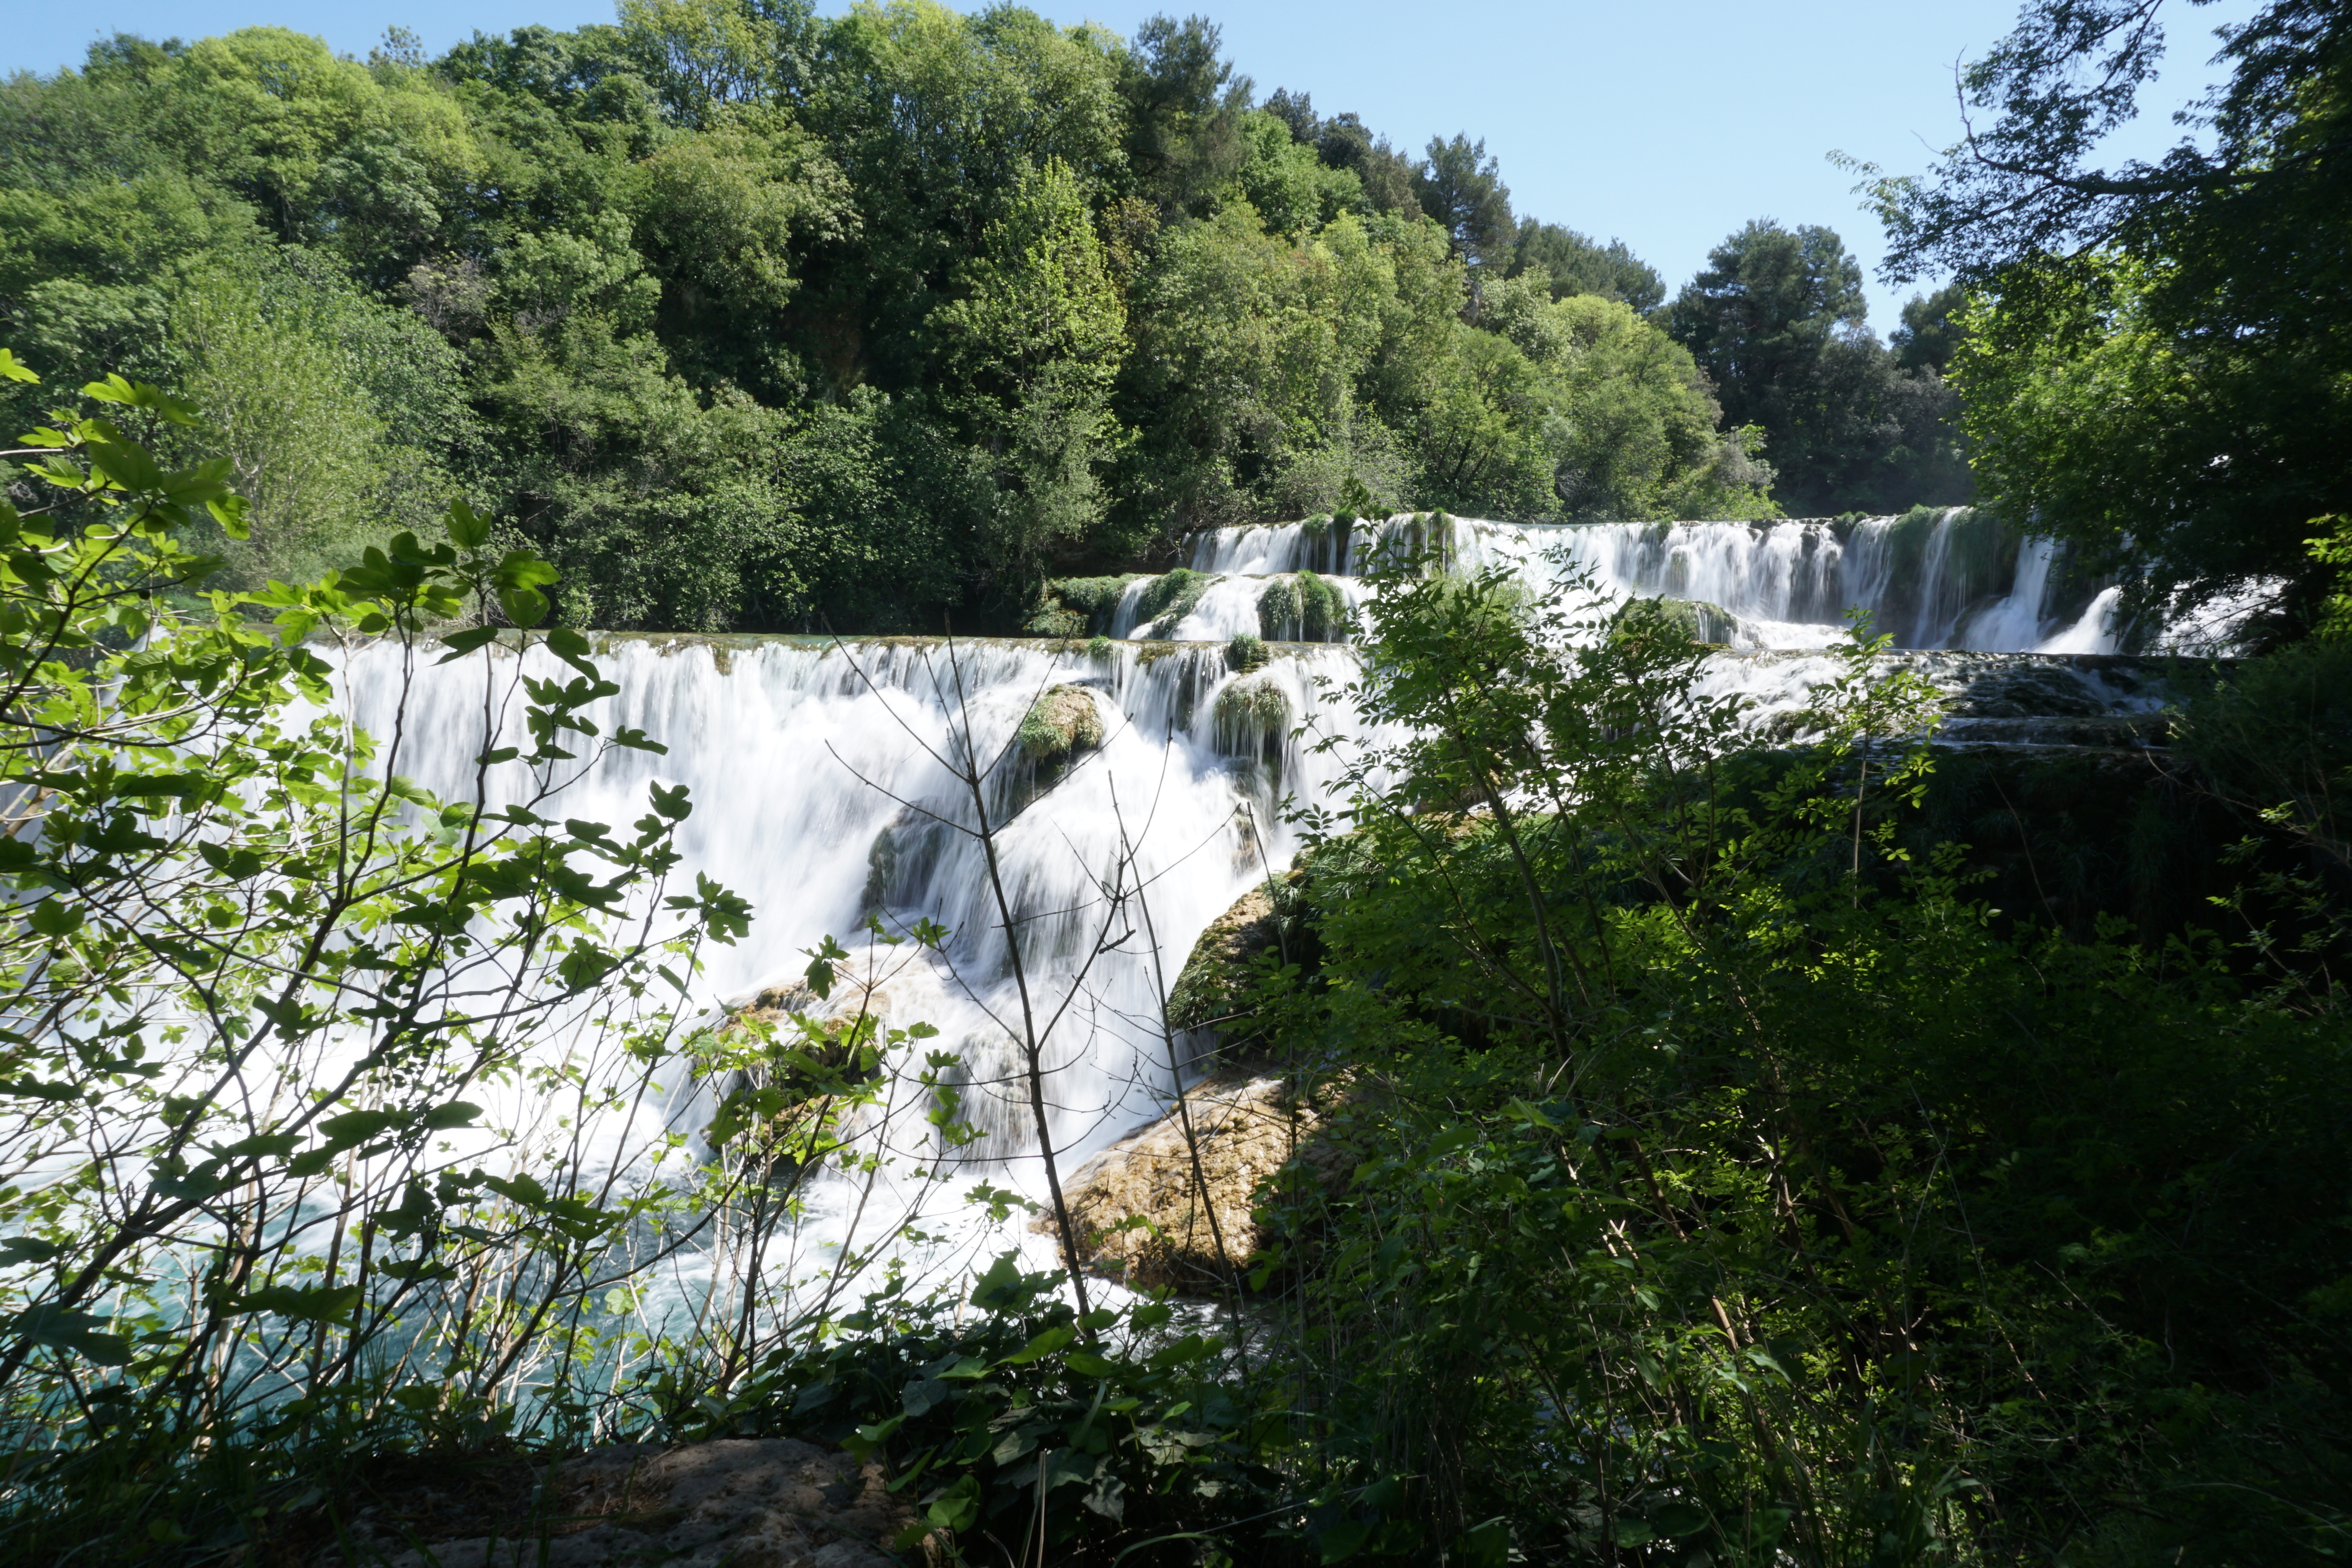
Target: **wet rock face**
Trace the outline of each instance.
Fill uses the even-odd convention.
[[[529,1515],[506,1521],[474,1521],[475,1527],[503,1525],[497,1532],[419,1540],[447,1521],[429,1511],[429,1498],[394,1495],[361,1510],[350,1527],[352,1555],[334,1548],[315,1559],[316,1568],[377,1563],[392,1568],[634,1568],[656,1562],[676,1568],[887,1568],[898,1561],[882,1549],[912,1518],[908,1506],[889,1494],[882,1469],[794,1439],[721,1439],[666,1450],[650,1444],[602,1448],[559,1467]]]
[[[1905,668],[1925,678],[1944,695],[1947,706],[1935,739],[1945,746],[2101,748],[2134,748],[2168,744],[2168,709],[2206,688],[2221,666],[2213,662],[2126,655],[2064,655],[1926,650],[1884,653],[1871,662],[1874,673]],[[1807,651],[1718,654],[1716,665],[1738,688],[1762,703],[1759,733],[1772,738],[1793,738],[1803,727],[1797,699],[1833,669],[1829,655]]]
[[[1183,1104],[1098,1153],[1063,1184],[1084,1268],[1137,1290],[1167,1289],[1183,1295],[1215,1295],[1230,1290],[1232,1276],[1270,1240],[1255,1214],[1258,1191],[1286,1168],[1330,1188],[1345,1179],[1357,1156],[1347,1145],[1325,1134],[1338,1087],[1304,1096],[1284,1079],[1269,1076],[1209,1080],[1188,1090]],[[1034,1220],[1031,1228],[1049,1236],[1057,1228],[1047,1213]]]

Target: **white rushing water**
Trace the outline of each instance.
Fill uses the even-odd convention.
[[[2110,652],[2113,589],[2061,602],[2054,553],[1949,514],[1932,519],[1540,528],[1402,517],[1350,529],[1303,525],[1221,530],[1196,540],[1191,578],[1139,580],[1127,587],[1105,642],[897,640],[829,643],[802,638],[608,638],[597,658],[621,692],[594,711],[600,725],[645,730],[667,754],[617,753],[565,792],[556,814],[625,825],[643,814],[649,784],[686,785],[694,806],[678,836],[684,882],[706,873],[753,905],[750,939],[708,949],[692,1002],[713,1011],[799,979],[810,948],[835,936],[856,955],[844,971],[882,975],[862,997],[888,1027],[925,1021],[962,1061],[967,1116],[987,1134],[962,1157],[987,1178],[1043,1196],[1034,1131],[1015,1068],[1021,1006],[968,795],[951,769],[966,725],[986,771],[1002,875],[1018,921],[1033,1008],[1055,1015],[1045,1051],[1053,1139],[1065,1169],[1160,1111],[1198,1041],[1163,1040],[1160,1006],[1202,931],[1254,883],[1289,866],[1297,838],[1281,820],[1284,797],[1321,805],[1341,763],[1314,740],[1358,728],[1337,689],[1355,675],[1354,650],[1290,642],[1311,626],[1335,645],[1348,640],[1366,557],[1387,542],[1443,542],[1455,571],[1497,567],[1539,579],[1580,568],[1606,599],[1660,594],[1710,602],[1736,616],[1738,653],[1714,661],[1704,689],[1748,696],[1759,718],[1801,705],[1840,666],[1816,653],[1842,634],[1843,610],[1860,604],[1910,649],[2005,651],[2008,663],[1958,651],[1904,654],[1951,691],[1983,681],[2068,685],[2055,712],[2126,714],[2151,701],[2091,668],[2031,653]],[[481,667],[424,667],[409,695],[399,772],[462,796],[480,742]],[[1102,743],[1059,775],[1025,759],[1014,737],[1040,696],[1073,687],[1102,725]],[[381,737],[401,692],[397,652],[381,645],[344,660],[355,716]],[[866,940],[869,915],[897,932],[929,918],[954,933],[940,955]],[[1222,643],[1242,632],[1285,639],[1262,668],[1237,674]],[[696,1085],[673,1082],[668,1124],[690,1133],[708,1114]],[[1150,915],[1106,899],[1130,850]],[[1050,1261],[1042,1238],[1027,1238],[1033,1265]]]
[[[667,755],[618,752],[563,794],[557,814],[623,825],[644,814],[648,784],[686,785],[694,807],[678,835],[684,884],[707,873],[753,904],[750,940],[708,949],[696,1000],[711,1007],[799,979],[810,948],[834,935],[858,956],[844,972],[859,974],[869,956],[891,971],[870,1002],[888,1026],[927,1021],[967,1064],[970,1119],[988,1132],[971,1156],[1034,1191],[1035,1138],[1011,1078],[1021,1004],[978,840],[970,794],[942,759],[958,756],[965,719],[984,765],[1006,890],[1018,919],[1032,1000],[1043,1011],[1069,1003],[1046,1048],[1056,1145],[1072,1160],[1150,1115],[1174,1082],[1160,1026],[1160,985],[1173,983],[1200,932],[1252,884],[1289,864],[1296,834],[1279,820],[1283,795],[1317,798],[1336,764],[1289,733],[1303,719],[1345,728],[1350,718],[1318,693],[1315,677],[1352,675],[1349,652],[1286,656],[1245,675],[1228,668],[1222,647],[1112,648],[1097,655],[1003,640],[945,644],[908,640],[826,646],[808,639],[613,639],[597,658],[622,693],[596,707],[600,726],[637,727],[668,747]],[[483,674],[474,661],[451,670],[427,664],[409,696],[400,771],[444,792],[462,794],[478,743]],[[1094,706],[1105,737],[1053,786],[1012,742],[1034,701],[1056,686],[1076,686]],[[362,649],[345,663],[362,725],[385,736],[403,678],[396,648]],[[873,945],[861,933],[870,914],[897,932],[928,917],[953,931],[940,956]],[[1105,952],[1106,884],[1115,877],[1129,843],[1156,945],[1134,905],[1112,918]],[[525,668],[552,675],[562,667],[535,651]]]
[[[2056,547],[2047,539],[2019,539],[1983,514],[1955,507],[1937,514],[1850,520],[1525,525],[1462,518],[1433,528],[1427,514],[1348,525],[1315,522],[1218,528],[1195,538],[1189,570],[1212,578],[1181,616],[1152,615],[1154,578],[1129,584],[1110,630],[1115,637],[1218,640],[1242,632],[1272,635],[1257,611],[1276,578],[1302,571],[1318,574],[1349,606],[1361,601],[1360,573],[1373,551],[1402,538],[1441,543],[1458,570],[1500,567],[1542,580],[1567,569],[1587,570],[1602,593],[1620,600],[1638,595],[1710,602],[1736,618],[1733,646],[1761,650],[1824,647],[1843,634],[1849,611],[1860,609],[1901,648],[2022,652],[2105,653],[2117,647],[2114,591],[2066,582]]]

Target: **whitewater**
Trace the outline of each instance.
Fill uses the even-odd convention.
[[[962,1064],[950,1077],[982,1138],[958,1152],[897,1145],[908,1167],[949,1166],[1041,1198],[1045,1185],[1016,1047],[1022,1009],[1008,946],[1018,942],[1037,1017],[1054,1017],[1044,1051],[1053,1145],[1062,1171],[1160,1112],[1209,1041],[1163,1032],[1161,1005],[1201,933],[1250,887],[1287,869],[1300,843],[1283,802],[1322,803],[1360,728],[1343,690],[1358,671],[1343,614],[1324,644],[1270,641],[1257,668],[1232,656],[1231,638],[1266,632],[1266,590],[1288,574],[1315,571],[1347,609],[1363,601],[1362,567],[1400,538],[1437,543],[1455,572],[1499,569],[1540,583],[1583,572],[1605,602],[1642,595],[1705,601],[1731,618],[1730,649],[1709,663],[1706,689],[1748,699],[1759,719],[1799,706],[1840,667],[1824,651],[1859,608],[1937,679],[1975,678],[1952,660],[1995,653],[2079,686],[2084,711],[2142,712],[2157,701],[2093,657],[2114,649],[2113,589],[2070,580],[2047,541],[2005,539],[1969,513],[1932,519],[1541,527],[1405,517],[1349,528],[1313,523],[1216,529],[1192,543],[1192,595],[1172,617],[1139,613],[1153,578],[1129,583],[1106,634],[1087,641],[616,635],[598,640],[597,663],[620,691],[593,711],[600,726],[643,729],[667,753],[616,752],[567,790],[562,814],[622,825],[642,815],[650,785],[686,786],[694,807],[678,837],[684,882],[707,873],[753,905],[750,939],[706,949],[687,1005],[712,1020],[799,980],[810,952],[830,936],[851,949],[849,999],[894,1029],[922,1021]],[[408,688],[402,771],[446,794],[465,794],[482,732],[480,672],[425,666]],[[1063,766],[1038,765],[1017,742],[1033,705],[1062,687],[1092,706],[1103,739]],[[375,645],[343,655],[345,689],[356,721],[381,735],[404,691],[399,649]],[[965,768],[977,768],[1015,930],[1007,932],[995,904]],[[908,1199],[968,1254],[982,1239],[956,1218],[960,1185]],[[710,1085],[672,1078],[665,1126],[691,1133],[709,1114]],[[870,922],[900,935],[927,919],[951,933],[936,952],[866,936]],[[1050,1244],[1016,1228],[1009,1234],[1035,1267],[1051,1264]],[[554,676],[561,666],[534,650],[515,672]],[[820,1230],[840,1218],[820,1200],[811,1211]]]

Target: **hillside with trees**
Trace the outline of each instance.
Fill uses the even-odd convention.
[[[432,60],[396,33],[363,63],[282,28],[185,42],[115,37],[74,69],[0,88],[0,317],[22,356],[69,383],[109,374],[184,390],[207,420],[185,448],[229,453],[256,507],[253,538],[224,546],[241,581],[300,576],[467,498],[561,569],[560,613],[572,625],[687,630],[1016,628],[1045,577],[1164,564],[1184,533],[1224,523],[1415,506],[1523,521],[1744,517],[1883,509],[1968,499],[1938,363],[1900,363],[1860,325],[1854,265],[1828,230],[1806,229],[1802,262],[1773,225],[1749,225],[1676,298],[1628,247],[1515,212],[1497,164],[1466,134],[1402,152],[1359,119],[1238,75],[1204,18],[1151,20],[1129,41],[1004,5],[965,16],[922,0],[855,6],[833,20],[794,4],[629,0],[615,25],[477,37]]]

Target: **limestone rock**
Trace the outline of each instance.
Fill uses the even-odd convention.
[[[1181,1116],[1174,1109],[1094,1155],[1063,1184],[1085,1267],[1134,1288],[1211,1295],[1227,1287],[1226,1261],[1240,1268],[1269,1240],[1254,1210],[1260,1186],[1287,1166],[1329,1187],[1343,1180],[1355,1163],[1352,1150],[1326,1134],[1325,1123],[1344,1085],[1303,1096],[1283,1078],[1265,1076],[1206,1081],[1184,1096],[1201,1166],[1197,1177]],[[1048,1213],[1033,1221],[1033,1228],[1052,1235],[1055,1222]],[[1124,1224],[1133,1217],[1149,1222],[1148,1228]],[[1203,1176],[1210,1201],[1201,1202]]]
[[[426,1539],[447,1517],[415,1495],[394,1494],[359,1511],[348,1528],[355,1563],[383,1563],[389,1568],[633,1568],[654,1562],[678,1568],[887,1568],[897,1561],[881,1548],[912,1519],[908,1505],[889,1494],[881,1467],[792,1439],[720,1439],[665,1450],[652,1444],[602,1448],[558,1468],[538,1507],[519,1519],[471,1521],[477,1530],[498,1524],[498,1532]],[[317,1568],[344,1568],[347,1560],[339,1547],[314,1559]]]

